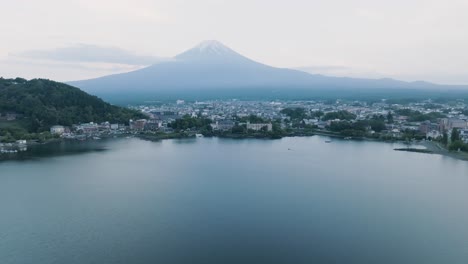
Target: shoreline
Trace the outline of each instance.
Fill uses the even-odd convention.
[[[460,160],[467,161],[468,161],[468,153],[464,152],[458,152],[450,151],[442,146],[438,142],[430,141],[421,141],[417,144],[426,148],[423,149],[407,147],[409,148],[396,148],[393,150],[397,151],[401,151],[417,153],[428,154],[432,154],[444,156],[449,157]]]
[[[468,153],[462,152],[456,152],[450,151],[442,146],[437,142],[429,141],[424,141],[420,142],[420,145],[425,146],[427,150],[432,152],[429,154],[435,154],[449,157],[461,160],[468,161]]]
[[[243,139],[254,139],[273,140],[291,137],[301,137],[324,136],[346,140],[361,141],[370,141],[388,143],[405,142],[402,140],[382,140],[377,138],[359,137],[351,137],[349,138],[345,136],[331,132],[323,131],[316,131],[312,132],[290,134],[279,137],[271,137],[267,135],[241,135],[237,136],[232,134],[226,135],[217,135],[203,136],[209,139],[213,137],[218,138],[242,140]],[[424,154],[433,154],[445,156],[464,161],[468,161],[468,153],[462,152],[453,152],[446,149],[441,146],[436,142],[430,141],[417,141],[411,144],[424,146],[427,149],[423,150],[415,149],[413,152],[411,148],[408,150],[400,148],[401,149],[393,149],[396,151],[405,151]],[[137,138],[150,141],[158,141],[170,139],[196,138],[196,135],[190,135],[182,136],[179,134],[176,136],[138,135],[132,135]]]
[[[218,135],[212,135],[202,136],[208,138],[217,138],[241,140],[246,139],[250,139],[273,140],[291,137],[301,137],[324,136],[345,140],[362,141],[369,141],[389,143],[405,142],[401,140],[382,140],[377,138],[359,137],[347,137],[333,132],[321,131],[309,131],[305,132],[295,132],[277,137],[273,137],[270,135],[257,134],[249,135],[224,134]],[[395,151],[404,151],[425,154],[433,154],[445,156],[464,161],[468,161],[468,153],[462,152],[453,152],[441,146],[438,142],[428,141],[417,141],[410,144],[424,146],[426,149],[417,149],[409,147],[407,148],[396,148]],[[137,134],[129,133],[127,134],[121,134],[117,136],[103,136],[102,139],[132,137],[153,142],[172,139],[198,138],[195,134],[174,133],[170,134]],[[46,145],[54,143],[72,141],[80,141],[75,139],[57,138],[55,139],[51,139],[44,142],[28,142],[25,146],[27,147],[41,145]],[[87,141],[98,141],[94,139],[88,139]]]

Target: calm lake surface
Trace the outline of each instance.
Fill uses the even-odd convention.
[[[468,264],[468,162],[437,155],[392,151],[401,144],[334,140],[325,144],[326,137],[315,136],[306,138],[286,138],[279,140],[235,140],[211,138],[149,142],[136,139],[119,139],[80,143],[37,146],[22,156],[23,160],[0,162],[0,264],[168,263],[437,263]]]

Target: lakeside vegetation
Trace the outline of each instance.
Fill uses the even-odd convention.
[[[468,152],[468,144],[463,142],[461,139],[459,130],[455,128],[456,129],[453,129],[451,134],[449,138],[447,134],[448,133],[444,133],[442,138],[441,140],[442,144],[444,144],[447,149],[451,151],[459,151]]]
[[[200,116],[192,117],[187,115],[168,124],[173,131],[165,134],[170,134],[174,133],[174,136],[167,136],[173,138],[194,136],[196,132],[209,137],[214,136],[228,138],[264,138],[277,139],[290,136],[301,136],[324,135],[346,138],[381,140],[402,140],[415,139],[419,140],[425,138],[414,131],[406,131],[403,136],[396,138],[382,133],[386,128],[386,124],[393,123],[393,116],[390,112],[388,116],[376,115],[369,119],[355,121],[356,115],[345,111],[330,112],[326,114],[320,111],[308,113],[302,108],[287,108],[280,111],[284,114],[288,116],[289,120],[290,126],[286,127],[282,126],[281,120],[269,120],[253,115],[242,117],[236,117],[232,128],[224,130],[213,130],[211,120]],[[307,118],[320,118],[329,120],[329,125],[324,129],[319,129],[317,126],[305,124],[303,120]],[[271,132],[265,127],[259,130],[248,129],[246,125],[247,121],[254,124],[264,123],[265,124],[270,123],[272,126]],[[343,117],[344,121],[332,121]],[[164,139],[162,135],[153,137]]]
[[[178,135],[182,133],[188,136],[192,136],[196,133],[202,134],[204,136],[210,137],[215,136],[229,138],[272,138],[270,139],[280,138],[288,135],[288,131],[282,130],[279,121],[275,121],[271,122],[255,115],[251,115],[244,117],[237,117],[232,128],[228,130],[213,130],[211,120],[203,117],[193,117],[186,115],[181,118],[174,121],[168,124],[168,127],[174,130],[174,132]],[[268,131],[266,127],[259,130],[248,129],[245,122],[258,123],[272,123],[272,130]]]

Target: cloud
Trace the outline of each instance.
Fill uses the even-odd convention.
[[[146,66],[136,65],[96,62],[70,62],[62,61],[42,60],[38,59],[34,60],[17,57],[11,57],[4,59],[0,59],[0,77],[11,78],[20,77],[28,79],[39,78],[46,78],[58,81],[63,81],[78,80],[101,77],[107,75],[128,72],[140,69]]]
[[[153,56],[138,55],[128,51],[115,47],[107,47],[88,44],[77,44],[72,46],[48,50],[34,50],[26,51],[14,54],[10,54],[10,56],[34,60],[43,60],[63,62],[107,63],[133,65],[151,65],[162,61],[166,61],[169,59]]]

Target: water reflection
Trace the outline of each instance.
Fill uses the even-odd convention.
[[[15,160],[23,161],[28,160],[52,157],[60,156],[73,155],[83,154],[93,152],[102,152],[107,150],[106,145],[110,142],[106,141],[76,141],[68,141],[54,142],[46,144],[42,144],[27,146],[21,146],[17,151],[11,152],[0,153],[0,161]]]

